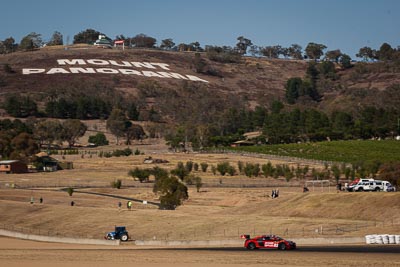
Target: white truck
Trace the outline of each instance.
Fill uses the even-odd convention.
[[[358,179],[358,182],[357,180],[353,183],[348,186],[347,190],[355,192],[356,190],[357,192],[364,191],[384,191],[388,192],[390,191],[394,191],[394,189],[392,185],[388,181],[376,180],[371,178],[369,179]]]

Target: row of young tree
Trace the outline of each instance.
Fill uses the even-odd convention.
[[[225,46],[220,47],[207,45],[202,48],[198,41],[186,43],[175,44],[172,38],[162,39],[158,47],[156,38],[141,33],[131,37],[120,35],[116,36],[114,40],[122,40],[127,47],[144,48],[155,48],[173,51],[194,51],[201,52],[206,51],[208,52],[213,51],[210,58],[215,58],[215,53],[216,48],[228,55],[231,54],[244,55],[248,53],[253,56],[261,56],[269,58],[279,58],[308,59],[317,60],[324,56],[325,60],[337,62],[341,61],[346,62],[351,60],[350,56],[341,52],[339,49],[326,51],[327,45],[311,42],[304,49],[298,44],[293,44],[287,48],[280,45],[262,46],[254,45],[250,39],[240,36],[237,39],[235,47]],[[13,37],[7,38],[0,42],[0,55],[17,51],[27,51],[37,49],[43,46],[63,45],[63,35],[56,30],[46,43],[40,34],[33,32],[23,37],[20,43],[16,43]],[[391,47],[389,43],[383,43],[379,49],[374,49],[367,46],[360,48],[356,56],[365,60],[400,60],[400,49]],[[77,33],[73,38],[73,44],[92,44],[98,39],[99,35],[106,35],[98,31],[90,28]],[[106,37],[112,42],[112,38]]]

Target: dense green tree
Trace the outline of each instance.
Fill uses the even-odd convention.
[[[288,49],[288,53],[291,58],[300,60],[303,59],[302,51],[302,47],[300,45],[296,44],[292,44]]]
[[[183,147],[184,148],[186,147],[185,142],[186,144],[186,128],[183,126],[178,126],[176,129],[167,134],[166,134],[165,138],[169,146],[174,149],[179,149]]]
[[[57,141],[61,140],[62,126],[60,122],[59,121],[47,120],[42,120],[34,124],[34,130],[33,130],[35,138],[39,141],[41,145],[45,145],[49,148],[51,144],[55,141]]]
[[[134,37],[131,38],[130,41],[132,45],[133,46],[139,48],[154,48],[157,41],[155,38],[147,36],[148,35],[143,34],[139,34]]]
[[[279,114],[282,110],[284,108],[284,104],[278,100],[273,100],[271,104],[271,112],[274,114]]]
[[[38,48],[42,46],[43,45],[43,41],[40,34],[33,32],[32,32],[26,36],[23,37],[18,48],[25,51],[30,51]]]
[[[12,136],[11,134],[6,132],[6,131],[1,130],[0,133],[0,152],[1,158],[6,159],[8,159],[13,150],[12,146],[11,145],[11,140]]]
[[[339,61],[342,68],[344,69],[348,69],[352,67],[353,66],[351,62],[351,58],[350,56],[346,54],[342,54],[342,56],[341,56]]]
[[[302,83],[302,79],[298,77],[294,77],[296,78],[290,78],[287,82],[285,88],[286,89],[286,93],[285,95],[287,100],[289,104],[294,104],[299,96],[300,94]]]
[[[55,31],[52,36],[50,40],[47,44],[48,46],[63,45],[63,36],[60,32],[56,31]]]
[[[349,134],[352,132],[354,123],[351,114],[341,111],[334,111],[331,116],[332,130],[338,132],[338,133]],[[345,137],[344,135],[342,138]]]
[[[392,60],[394,56],[395,50],[387,43],[383,43],[377,53],[377,56],[379,60],[385,61]]]
[[[32,116],[36,116],[38,112],[36,102],[32,100],[29,96],[25,96],[11,95],[6,98],[5,103],[5,108],[8,114],[14,117],[27,118],[25,117]]]
[[[175,177],[170,175],[165,171],[161,169],[154,171],[153,173],[155,177],[155,182],[153,188],[153,192],[160,195],[160,209],[164,209],[173,210],[182,204],[182,201],[189,198],[188,190],[187,186],[186,186]]]
[[[6,38],[4,41],[0,41],[0,54],[4,54],[11,53],[16,51],[18,47],[18,44],[15,43],[15,39],[11,37],[8,37],[10,38]]]
[[[100,32],[93,29],[87,29],[85,30],[80,32],[74,36],[74,40],[73,43],[76,44],[81,44],[79,43],[88,44],[93,44],[98,38],[101,33]]]
[[[304,82],[303,84],[305,95],[306,95],[310,96],[313,100],[318,101],[320,100],[320,96],[318,91],[317,88],[317,82],[319,78],[320,71],[318,69],[318,64],[314,62],[308,62],[306,73],[306,78],[311,82],[309,83]]]
[[[110,130],[112,134],[116,136],[117,142],[118,145],[119,143],[119,138],[124,136],[126,132],[126,129],[130,126],[128,121],[123,111],[119,109],[113,109],[109,117],[106,122],[106,128]]]
[[[308,58],[311,59],[315,60],[320,59],[320,57],[324,54],[323,50],[327,48],[325,45],[321,44],[314,43],[310,42],[307,46],[305,50],[305,53]]]
[[[175,46],[175,42],[174,44],[173,39],[169,38],[170,39],[165,39],[161,41],[160,49],[161,48],[166,50],[170,50]]]
[[[151,170],[147,169],[141,169],[137,167],[134,169],[129,171],[128,174],[130,176],[134,178],[136,178],[141,182],[139,183],[148,182],[149,180],[149,178],[151,174]]]
[[[265,56],[269,58],[279,58],[280,53],[281,55],[282,47],[280,45],[277,45],[273,46],[268,46],[264,47],[261,49],[263,56]]]
[[[139,111],[136,105],[134,105],[136,104],[132,102],[128,104],[127,111],[128,118],[131,120],[137,121],[139,119],[139,115],[140,115]]]
[[[252,44],[251,40],[248,39],[242,36],[241,36],[237,38],[238,42],[236,45],[236,48],[239,54],[243,55],[247,53],[247,50]]]
[[[32,135],[31,135],[27,133],[20,133],[20,134],[16,136],[11,140],[11,144],[13,151],[10,155],[11,160],[12,159],[18,159],[28,163],[28,161],[29,157],[33,155],[39,151],[39,147]]]
[[[87,126],[77,119],[68,119],[62,123],[62,128],[61,139],[67,141],[70,148],[71,147],[75,144],[75,143],[78,138],[83,136],[87,130]]]
[[[328,78],[333,80],[336,79],[336,71],[334,63],[331,61],[324,61],[317,65],[318,67],[319,73],[321,76],[322,74],[324,78]]]
[[[75,102],[67,100],[64,98],[60,98],[60,99],[52,101],[47,102],[46,104],[45,111],[47,115],[47,116],[55,118],[76,118],[77,105]]]
[[[104,134],[99,132],[99,133],[95,134],[97,135],[89,136],[88,141],[88,142],[93,144],[97,146],[101,146],[108,145],[109,143],[109,142]]]
[[[143,127],[137,124],[133,124],[129,121],[127,121],[125,125],[125,127],[126,127],[124,131],[125,131],[126,143],[127,145],[131,145],[131,140],[140,140],[144,138],[145,137],[145,133]]]
[[[201,47],[200,43],[197,41],[190,43],[189,45],[191,48],[190,52],[191,51],[201,52],[204,51]]]
[[[332,61],[338,63],[339,61],[339,59],[342,55],[341,51],[338,49],[336,50],[332,50],[328,51],[325,53],[325,57],[328,61]]]
[[[371,59],[376,59],[376,56],[377,52],[371,48],[366,46],[364,47],[359,49],[359,51],[356,55],[356,57],[363,58],[364,61],[373,60]]]

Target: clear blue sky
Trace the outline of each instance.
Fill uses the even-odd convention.
[[[367,46],[378,49],[382,43],[387,42],[393,47],[400,45],[400,0],[202,0],[196,1],[186,0],[21,0],[4,0],[0,5],[0,41],[11,36],[19,43],[22,38],[31,32],[40,33],[46,42],[56,30],[64,34],[64,43],[68,37],[71,43],[74,35],[89,28],[97,30],[112,38],[120,34],[131,37],[141,33],[156,38],[159,44],[162,39],[172,38],[176,44],[198,41],[202,45],[235,45],[239,36],[243,36],[251,40],[255,45],[264,46],[279,44],[286,47],[294,43],[300,44],[304,48],[309,42],[324,43],[329,50],[340,49],[354,58],[360,47]]]

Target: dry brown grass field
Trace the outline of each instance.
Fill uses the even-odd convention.
[[[133,150],[137,148],[145,155],[122,157],[100,158],[95,154],[67,155],[63,158],[74,163],[74,169],[54,172],[19,174],[0,174],[0,216],[1,226],[39,233],[76,237],[100,238],[115,225],[126,225],[134,239],[147,240],[195,240],[234,239],[245,233],[253,234],[272,233],[293,237],[345,236],[361,236],[366,232],[400,231],[400,193],[373,192],[369,193],[337,193],[334,187],[315,188],[309,193],[302,193],[303,181],[294,180],[288,183],[284,179],[262,178],[248,178],[242,175],[228,176],[213,175],[209,169],[206,173],[199,171],[194,173],[202,177],[204,185],[198,193],[193,185],[189,187],[189,199],[174,211],[158,210],[158,196],[152,192],[152,183],[141,183],[128,176],[127,172],[135,167],[146,168],[157,166],[168,169],[174,168],[179,161],[184,162],[190,160],[197,163],[206,162],[210,165],[215,165],[219,162],[227,161],[236,167],[238,161],[265,163],[267,160],[237,155],[216,154],[176,153],[168,152],[162,144],[142,144],[132,146]],[[143,159],[149,156],[166,160],[170,163],[158,164],[144,164]],[[111,188],[111,182],[116,179],[122,179],[122,189]],[[280,196],[274,199],[270,197],[272,189],[280,189]],[[130,199],[134,200],[133,211],[126,210],[126,202]],[[63,189],[70,186],[76,189],[71,197]],[[37,203],[41,196],[44,200],[43,204]],[[118,209],[118,202],[122,202],[122,208]],[[36,201],[30,205],[31,196]],[[148,205],[142,204],[143,200],[148,201]],[[71,201],[75,201],[75,206],[70,206]],[[10,188],[13,183],[16,188]],[[62,159],[60,154],[56,158]]]
[[[144,154],[126,157],[99,158],[94,152],[97,148],[79,155],[54,156],[59,159],[74,162],[74,169],[54,172],[19,174],[0,174],[0,227],[15,231],[44,235],[102,239],[105,233],[113,229],[114,225],[126,225],[132,238],[138,240],[238,240],[241,234],[257,234],[272,233],[293,239],[306,237],[343,237],[362,236],[368,233],[400,233],[400,193],[373,192],[369,193],[337,193],[334,187],[315,187],[308,193],[302,193],[303,181],[292,180],[289,184],[284,179],[262,178],[248,178],[244,176],[227,176],[213,175],[209,169],[205,174],[201,171],[194,173],[202,177],[204,185],[198,193],[193,186],[189,187],[189,199],[174,211],[158,210],[158,196],[152,192],[152,183],[141,183],[128,176],[128,171],[134,167],[149,168],[156,166],[172,170],[179,161],[207,162],[210,166],[226,160],[236,167],[238,161],[266,163],[267,160],[237,155],[217,154],[171,153],[163,143],[147,142],[131,145],[132,150],[137,148]],[[205,266],[260,266],[267,262],[272,266],[317,266],[362,265],[371,266],[379,263],[383,266],[394,266],[400,263],[396,254],[383,254],[311,252],[303,255],[301,251],[284,254],[273,251],[248,255],[246,251],[180,250],[156,250],[135,246],[131,242],[117,248],[78,245],[56,244],[0,238],[0,260],[6,266],[115,266],[121,263],[135,263],[141,266]],[[149,156],[170,161],[162,164],[144,164],[143,159]],[[115,179],[122,179],[122,189],[115,189],[109,184]],[[274,199],[270,197],[271,189],[279,189],[280,196]],[[128,199],[134,200],[133,209],[128,211],[125,205]],[[74,187],[75,191],[71,197],[63,189],[70,186]],[[122,149],[126,147],[113,145],[104,150]],[[121,209],[117,208],[119,200],[123,204]],[[38,202],[40,196],[44,200],[42,204]],[[70,206],[71,201],[75,201],[75,206]],[[147,205],[143,204],[143,200],[149,201]],[[297,161],[288,163],[298,165]],[[35,202],[30,204],[31,196]]]

